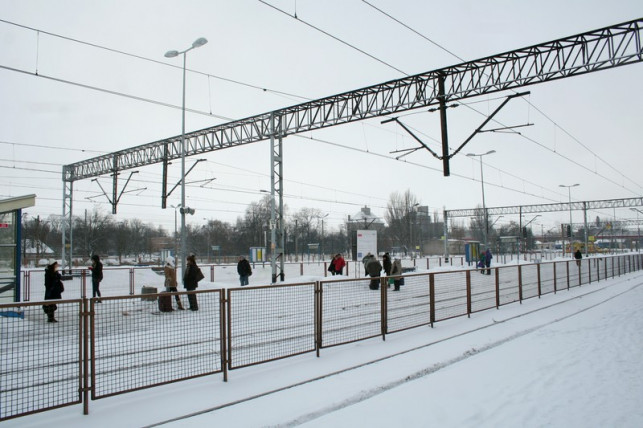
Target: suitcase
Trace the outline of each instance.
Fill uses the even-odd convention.
[[[172,298],[171,294],[163,292],[159,294],[158,301],[159,311],[162,312],[169,312],[173,311],[172,304]]]

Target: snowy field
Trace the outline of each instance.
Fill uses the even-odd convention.
[[[78,405],[3,422],[3,427],[31,427],[50,426],[135,427],[162,424],[169,426],[220,426],[233,427],[294,426],[385,427],[398,426],[513,427],[517,426],[590,427],[643,427],[643,372],[640,367],[640,353],[643,348],[643,316],[640,310],[643,299],[643,271],[568,290],[474,314],[470,319],[462,317],[390,335],[383,341],[377,338],[322,350],[319,359],[313,353],[229,372],[229,382],[223,382],[220,374],[89,402],[91,414],[83,416]]]

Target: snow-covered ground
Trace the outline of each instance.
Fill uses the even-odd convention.
[[[83,417],[81,405],[77,405],[3,422],[3,427],[63,426],[68,427],[137,427],[164,423],[168,426],[215,426],[238,427],[281,426],[389,427],[394,426],[501,427],[608,427],[643,427],[643,371],[640,366],[643,347],[643,271],[626,275],[487,311],[435,324],[435,328],[423,327],[388,335],[385,342],[378,338],[322,350],[319,358],[309,354],[229,372],[227,384],[219,374],[89,402],[90,414]]]

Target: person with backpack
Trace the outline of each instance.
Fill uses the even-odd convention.
[[[249,261],[243,256],[239,256],[237,268],[237,271],[239,275],[240,281],[240,286],[249,285],[249,278],[252,274],[252,270]]]

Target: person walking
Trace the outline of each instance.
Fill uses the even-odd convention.
[[[582,253],[579,247],[577,249],[574,254],[574,257],[576,261],[577,266],[581,266]]]
[[[330,262],[327,270],[330,272],[331,272],[332,276],[336,275],[335,260],[336,262],[336,255],[333,255],[332,259]]]
[[[383,257],[382,265],[385,272],[386,276],[390,276],[391,274],[392,265],[391,258],[388,252],[386,252]]]
[[[101,295],[99,287],[100,283],[103,279],[103,266],[98,255],[94,253],[91,257],[92,264],[90,268],[91,272],[92,282],[92,297],[101,297]],[[99,298],[95,303],[103,303]]]
[[[335,274],[338,275],[343,275],[343,268],[346,266],[346,262],[341,253],[338,253],[335,257],[334,262],[334,266]]]
[[[400,291],[400,286],[405,284],[404,283],[404,279],[405,278],[401,277],[402,273],[402,266],[401,261],[399,258],[395,258],[392,265],[391,275],[394,276],[398,276],[398,278],[394,278],[394,291]]]
[[[58,262],[51,259],[45,270],[45,300],[54,300],[62,298],[62,292],[64,292],[64,287],[61,274],[58,270]],[[47,321],[51,323],[55,323],[59,322],[55,318],[55,311],[58,309],[56,304],[51,303],[42,305],[44,311],[47,316]]]
[[[166,291],[173,292],[178,292],[177,285],[176,272],[175,265],[173,256],[166,259],[166,264],[164,268],[165,284]],[[179,310],[185,310],[180,299],[180,297],[178,294],[174,296]]]
[[[252,274],[252,270],[249,261],[243,256],[239,256],[237,268],[237,271],[239,275],[240,281],[240,286],[244,286],[249,284],[249,278]]]
[[[490,266],[491,264],[492,254],[489,248],[488,247],[485,253],[485,262],[486,272],[489,276],[491,273]]]
[[[192,254],[186,257],[186,269],[183,275],[183,282],[184,288],[188,291],[194,291],[198,286],[198,281],[203,278],[200,268],[196,264],[195,256]],[[197,311],[198,307],[197,296],[193,293],[188,294],[189,309],[193,311]]]
[[[382,269],[382,266],[375,256],[373,256],[367,261],[366,268],[371,280],[368,287],[372,290],[379,290],[380,277]]]

